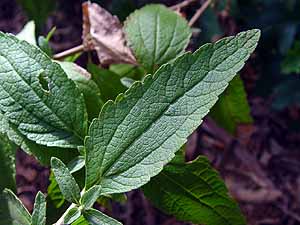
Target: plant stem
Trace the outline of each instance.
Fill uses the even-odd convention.
[[[184,1],[183,1],[179,3],[169,7],[170,9],[175,10],[180,10],[182,8],[187,6],[196,1],[198,0],[186,0]]]
[[[203,3],[203,4],[196,12],[189,22],[189,26],[192,27],[194,24],[199,18],[208,7],[211,4],[212,0],[207,0],[207,1]]]
[[[76,204],[72,203],[64,213],[55,224],[52,225],[63,225],[64,223],[64,218],[71,209],[76,206]]]
[[[84,48],[83,44],[80,45],[67,50],[60,53],[58,53],[53,56],[53,58],[58,60],[74,54],[77,53],[81,52],[85,49]]]

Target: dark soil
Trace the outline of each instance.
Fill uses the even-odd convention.
[[[241,75],[247,88],[249,98],[255,123],[247,126],[240,126],[235,138],[218,126],[208,117],[199,128],[190,138],[188,143],[187,160],[191,160],[201,154],[205,154],[220,172],[225,180],[232,194],[238,201],[250,225],[266,225],[270,224],[281,225],[300,225],[300,133],[289,129],[291,123],[299,123],[300,117],[300,110],[296,107],[292,107],[280,113],[273,112],[270,106],[270,99],[255,96],[252,91],[259,76],[259,67],[255,66],[259,56],[254,56],[246,66]],[[57,29],[51,44],[55,51],[59,52],[81,43],[81,1],[59,0],[56,12],[51,15],[42,31],[46,34],[54,25]],[[188,224],[176,221],[173,217],[167,216],[152,207],[139,190],[128,193],[128,200],[126,204],[113,204],[112,211],[109,212],[112,216],[121,220],[126,225],[153,225],[158,224],[165,225]],[[17,154],[17,178],[18,194],[28,209],[32,210],[34,197],[38,190],[47,192],[49,170],[41,166],[32,158],[20,150]],[[15,33],[20,31],[27,19],[24,13],[14,0],[0,0],[0,31]],[[238,25],[227,15],[220,15],[220,20],[230,35],[244,29]],[[177,1],[164,1],[170,4]]]

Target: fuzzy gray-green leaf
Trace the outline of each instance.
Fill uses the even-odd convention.
[[[67,201],[75,203],[79,203],[80,197],[80,189],[74,178],[64,163],[57,158],[53,157],[52,159],[51,157],[51,167],[54,174],[57,182],[63,195]]]
[[[140,63],[145,67],[148,72],[152,72],[159,65],[161,65],[175,58],[179,55],[183,53],[191,37],[191,31],[186,20],[171,10],[162,5],[156,5],[148,5],[136,11],[129,16],[125,22],[125,32],[130,46],[134,51],[135,55]]]
[[[1,224],[14,225],[19,224],[26,225],[30,225],[31,223],[31,216],[25,207],[22,203],[12,191],[8,189],[4,189],[3,193],[0,194],[0,198],[1,202],[0,207],[0,222]]]
[[[64,218],[64,224],[71,224],[77,220],[81,215],[81,210],[79,208],[75,207],[69,210]]]
[[[93,121],[90,127],[88,136],[85,141],[86,153],[86,189],[96,184],[101,185],[103,194],[118,193],[126,192],[139,187],[148,182],[151,177],[157,175],[168,162],[174,157],[174,153],[186,142],[188,137],[201,123],[203,119],[217,100],[219,95],[224,91],[229,82],[242,67],[256,47],[260,34],[259,30],[252,30],[240,33],[235,37],[224,38],[216,43],[204,45],[194,53],[187,53],[179,57],[171,63],[163,65],[154,75],[148,75],[143,82],[136,82],[123,95],[119,95],[115,102],[109,101],[104,105],[98,118]]]
[[[39,191],[37,194],[34,205],[34,210],[32,216],[32,225],[45,225],[46,223],[46,200],[44,194]]]
[[[99,197],[101,192],[101,187],[100,185],[96,185],[92,187],[84,193],[80,201],[82,206],[85,208],[83,209],[87,209],[91,208],[96,201]]]
[[[85,211],[83,215],[84,215],[84,218],[88,221],[90,225],[121,225],[123,224],[114,219],[108,216],[97,210],[93,209],[88,209],[90,210]]]
[[[9,122],[15,125],[21,133],[29,139],[39,144],[43,145],[61,147],[67,148],[68,147],[76,148],[78,145],[82,145],[82,141],[86,133],[87,125],[87,116],[83,96],[76,87],[73,81],[69,80],[67,76],[60,66],[54,62],[44,53],[38,48],[18,39],[12,35],[6,34],[0,32],[0,109],[5,115]]]

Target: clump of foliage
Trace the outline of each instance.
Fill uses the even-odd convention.
[[[211,225],[228,224],[246,224],[238,206],[230,196],[223,182],[216,171],[210,165],[207,159],[201,156],[192,162],[185,163],[182,147],[191,133],[197,128],[229,84],[255,49],[260,36],[259,30],[251,30],[240,33],[234,37],[226,37],[215,43],[205,44],[193,53],[184,52],[191,36],[191,30],[184,19],[169,9],[161,5],[148,5],[129,15],[125,22],[124,32],[134,57],[122,41],[117,43],[125,48],[119,54],[128,57],[132,65],[116,64],[105,69],[93,64],[88,65],[88,71],[71,62],[57,62],[32,42],[22,41],[13,35],[0,33],[0,131],[5,136],[2,140],[1,150],[3,161],[11,160],[16,145],[36,157],[42,164],[51,165],[52,175],[47,197],[58,200],[56,205],[60,207],[64,201],[72,203],[55,224],[122,224],[116,220],[93,208],[94,202],[101,202],[106,198],[117,200],[124,199],[123,193],[139,188],[143,190],[145,194],[158,208],[183,220]],[[1,197],[0,224],[28,224],[39,225],[52,223],[53,218],[46,217],[46,198],[41,192],[37,194],[33,213],[30,214],[11,190],[1,187],[3,191]],[[91,35],[93,48],[97,51],[105,46],[106,55],[99,55],[100,60],[111,61],[115,52],[105,44],[105,38]],[[89,11],[104,12],[93,3],[87,7]],[[15,170],[12,166],[0,163],[8,171]],[[230,131],[234,133],[234,125],[226,123]],[[105,12],[105,17],[113,19],[112,24],[118,23]],[[94,27],[85,27],[85,32],[92,31]],[[241,86],[241,81],[235,79],[234,84]],[[243,88],[238,88],[238,95],[243,92]],[[224,102],[233,98],[224,96]],[[246,106],[245,114],[250,114]],[[79,174],[84,169],[85,175]]]

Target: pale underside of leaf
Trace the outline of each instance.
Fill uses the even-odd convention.
[[[18,39],[11,35],[0,33],[0,109],[11,123],[17,126],[18,130],[29,139],[37,143],[42,145],[62,147],[76,147],[81,144],[87,128],[87,115],[82,94],[77,89],[73,81],[69,80],[64,72],[58,64],[54,62],[38,48]]]
[[[35,32],[35,22],[33,21],[29,21],[23,28],[16,36],[18,39],[27,41],[29,43],[35,45],[37,45],[36,41]]]
[[[143,83],[137,82],[124,94],[117,97],[115,102],[110,101],[105,104],[98,118],[93,121],[90,127],[89,134],[85,141],[87,174],[86,179],[86,189],[96,183],[102,185],[102,193],[117,193],[126,192],[139,187],[149,181],[150,177],[154,176],[160,172],[165,164],[173,158],[176,151],[186,142],[187,138],[201,123],[203,118],[209,111],[235,74],[240,70],[255,48],[260,35],[259,30],[252,30],[247,32],[243,32],[234,37],[225,38],[214,44],[206,44],[194,53],[186,53],[171,63],[163,65],[154,75],[147,76]]]
[[[17,126],[9,122],[7,118],[0,112],[0,133],[7,136],[7,138],[18,146],[27,153],[27,154],[32,155],[38,159],[41,164],[45,165],[49,165],[51,157],[54,156],[67,161],[73,158],[77,153],[76,149],[63,149],[56,147],[49,147],[41,145],[39,145],[33,141],[30,140],[25,137],[17,128]]]
[[[101,64],[108,65],[114,63],[120,63],[137,64],[137,63],[129,47],[126,46],[125,36],[123,32],[121,24],[117,17],[112,15],[107,11],[95,3],[86,2],[82,4],[83,14],[83,38],[84,44],[86,49],[91,50],[96,50],[99,60]]]

